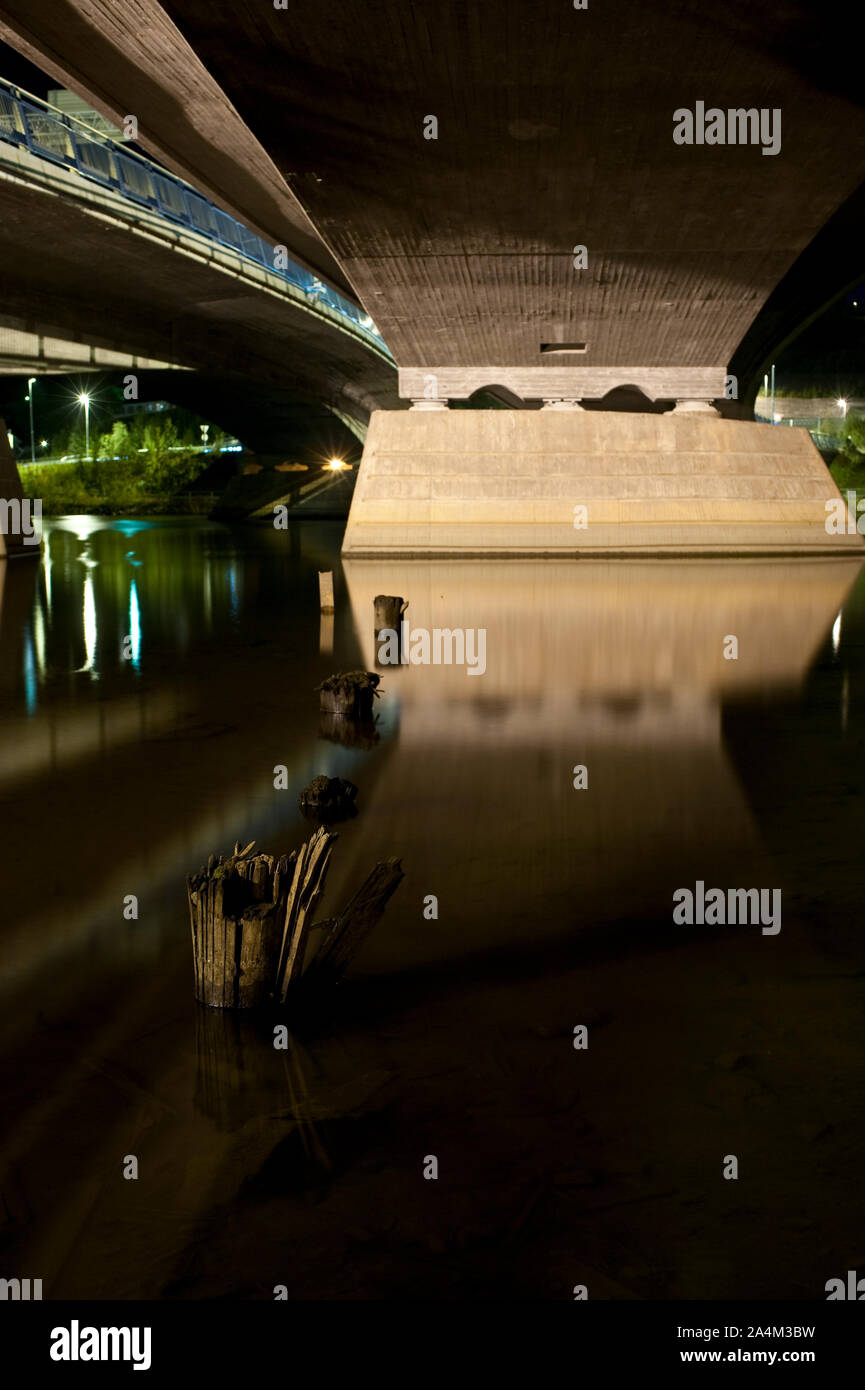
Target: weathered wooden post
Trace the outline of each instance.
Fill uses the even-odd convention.
[[[383,629],[394,630],[399,636],[402,616],[409,605],[408,601],[399,596],[378,595],[374,599],[374,627],[376,635]]]
[[[251,1008],[266,1003],[272,990],[274,958],[279,949],[296,856],[251,856],[255,841],[242,849],[238,840],[234,854],[227,859],[211,856],[205,869],[187,879],[193,947],[196,998],[213,1008]]]
[[[399,859],[377,865],[358,893],[338,917],[313,925],[312,914],[322,894],[336,836],[322,826],[297,852],[287,856],[252,855],[254,841],[242,849],[239,840],[230,858],[211,856],[206,867],[187,879],[193,953],[195,998],[209,1007],[223,1009],[249,1009],[275,1002],[284,1004],[308,978],[315,986],[336,981],[382,914],[386,903],[403,877]],[[325,933],[319,940],[322,959],[310,952],[312,933]]]
[[[358,670],[330,676],[316,688],[320,695],[320,708],[323,713],[340,715],[359,720],[371,719],[373,700],[379,693],[377,688],[381,678],[377,673]]]
[[[305,816],[314,817],[325,823],[329,823],[355,816],[358,812],[355,804],[358,788],[345,778],[329,778],[325,775],[319,775],[301,792],[299,802],[301,811]]]

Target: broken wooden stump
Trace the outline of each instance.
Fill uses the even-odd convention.
[[[322,827],[298,850],[293,881],[287,897],[282,936],[274,982],[274,994],[278,1001],[284,1003],[290,987],[300,981],[304,966],[312,927],[312,912],[322,894],[335,836]]]
[[[210,856],[207,867],[187,879],[195,975],[195,998],[215,1008],[250,1008],[267,1002],[272,987],[273,959],[281,941],[287,898],[293,881],[295,856],[252,856],[254,841],[242,849],[238,840],[232,857]]]
[[[334,983],[370,933],[403,876],[398,859],[377,865],[357,894],[338,917],[313,924],[313,913],[323,892],[335,836],[323,826],[297,851],[287,856],[252,855],[255,841],[241,849],[239,840],[230,858],[211,856],[206,867],[187,879],[193,953],[195,998],[210,1007],[224,1009],[251,1009],[274,1002],[284,1004],[300,985]],[[319,934],[311,950],[313,933]]]
[[[352,817],[358,813],[355,805],[358,789],[352,782],[342,778],[329,778],[325,775],[319,775],[300,793],[300,809],[305,816],[316,817],[327,824]]]
[[[320,707],[322,712],[362,720],[371,718],[374,698],[379,697],[378,687],[381,678],[378,674],[359,670],[331,675],[315,689],[320,693]]]
[[[399,635],[402,616],[409,603],[400,596],[379,595],[374,598],[374,625],[376,636],[383,629],[393,630]]]

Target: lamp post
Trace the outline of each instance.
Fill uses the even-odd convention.
[[[88,458],[90,454],[90,437],[89,424],[90,402],[90,397],[88,393],[84,392],[79,394],[78,401],[84,406],[85,416],[85,432],[86,436],[85,451]]]
[[[27,381],[28,389],[27,400],[29,404],[30,428],[31,463],[35,463],[35,446],[34,423],[34,411],[33,388],[37,378],[31,377]]]

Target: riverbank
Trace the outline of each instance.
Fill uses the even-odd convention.
[[[41,501],[43,517],[86,514],[103,516],[138,515],[208,515],[220,493],[206,485],[212,479],[203,475],[211,469],[197,468],[193,474],[188,462],[178,468],[179,477],[156,477],[143,466],[122,460],[77,460],[69,463],[47,464],[18,464],[24,498]]]

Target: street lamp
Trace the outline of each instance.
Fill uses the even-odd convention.
[[[844,398],[839,398],[836,403],[838,407],[842,410],[842,418],[846,420],[848,401]]]
[[[29,402],[31,458],[31,463],[35,463],[34,419],[33,387],[37,379],[32,377],[27,381],[28,389],[27,401]]]
[[[90,454],[90,434],[89,427],[90,399],[89,393],[83,392],[78,395],[78,402],[84,406],[85,416],[85,426],[86,438],[85,451],[88,458]]]

